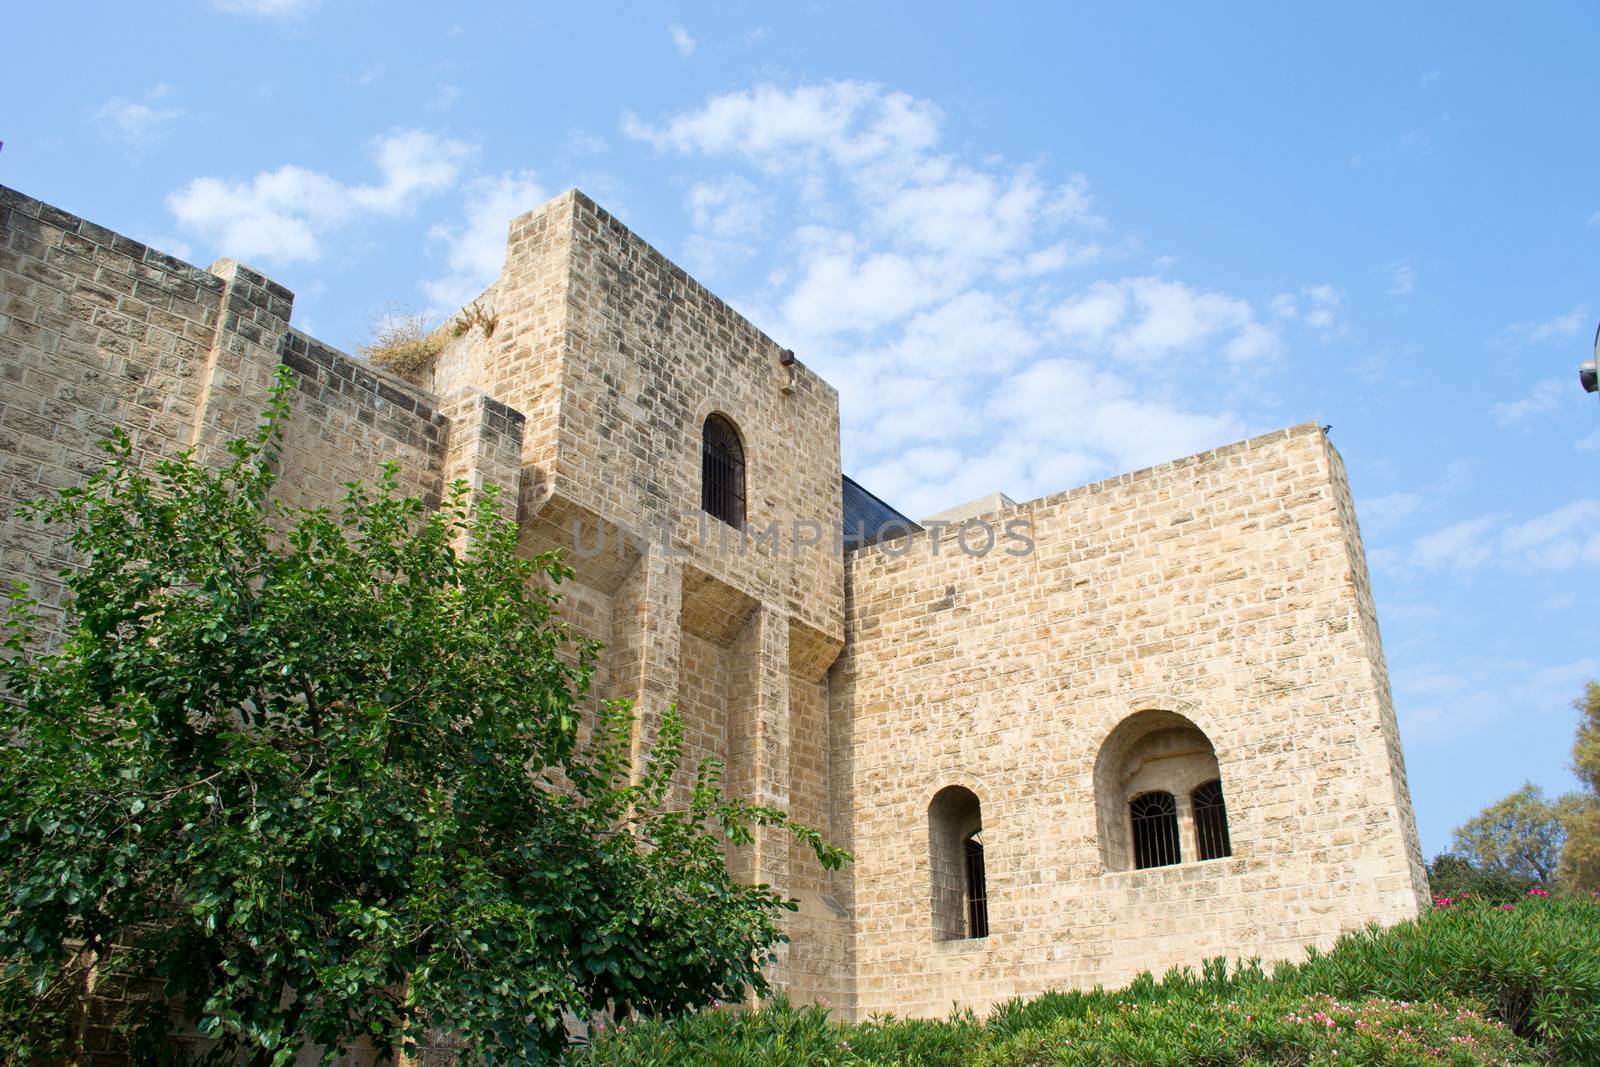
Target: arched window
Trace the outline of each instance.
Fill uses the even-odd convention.
[[[1232,855],[1225,803],[1220,780],[1212,780],[1201,785],[1192,792],[1191,799],[1199,858],[1205,860],[1224,858]]]
[[[933,930],[935,940],[955,940],[987,937],[989,932],[985,859],[981,835],[982,825],[980,804],[975,794],[962,786],[950,786],[940,791],[929,805],[930,878],[932,894]]]
[[[1222,794],[1221,772],[1215,749],[1206,734],[1191,720],[1171,710],[1148,708],[1131,713],[1106,736],[1095,762],[1094,785],[1102,860],[1107,871],[1126,871],[1231,856],[1232,844]]]
[[[705,511],[733,527],[742,528],[745,518],[745,463],[744,450],[738,433],[731,421],[719,414],[712,414],[704,422],[702,442],[702,506]]]
[[[1181,854],[1176,802],[1172,794],[1162,791],[1154,791],[1136,797],[1129,803],[1136,869],[1173,865],[1181,862]]]

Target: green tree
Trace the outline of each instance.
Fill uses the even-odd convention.
[[[1458,901],[1464,898],[1474,898],[1497,904],[1517,902],[1527,896],[1528,890],[1538,884],[1537,879],[1512,874],[1500,868],[1483,868],[1463,856],[1446,853],[1438,856],[1428,865],[1428,876],[1433,897]]]
[[[550,587],[568,574],[553,557],[517,558],[515,525],[457,484],[437,510],[399,492],[392,468],[372,491],[353,485],[341,509],[287,510],[272,503],[273,472],[288,390],[282,378],[259,435],[236,443],[220,470],[185,456],[142,468],[126,435],[107,443],[108,464],[81,486],[30,507],[42,522],[65,525],[80,564],[67,576],[75,615],[59,652],[33,648],[31,602],[20,593],[10,609],[0,727],[12,744],[0,768],[0,1040],[18,1060],[71,1048],[86,974],[159,992],[142,1017],[127,1020],[132,1039],[159,1050],[174,1006],[189,1024],[260,1063],[288,1064],[306,1041],[336,1051],[361,1036],[386,1051],[407,1047],[433,1026],[460,1034],[481,1062],[548,1062],[563,1046],[562,1014],[612,1008],[667,1015],[760,990],[784,901],[767,886],[738,884],[725,867],[724,846],[747,843],[758,825],[793,834],[831,869],[849,858],[780,811],[724,797],[715,761],[700,767],[692,790],[674,789],[683,730],[669,713],[644,773],[630,777],[631,709],[608,703],[589,731],[578,726],[597,647],[567,634]]]
[[[1566,841],[1561,857],[1561,876],[1563,883],[1573,888],[1591,891],[1600,890],[1600,682],[1591,681],[1586,684],[1584,695],[1573,702],[1580,716],[1573,748],[1573,769],[1584,788],[1583,792],[1563,798]]]
[[[1452,851],[1481,870],[1532,879],[1542,884],[1550,884],[1556,873],[1565,836],[1559,805],[1546,801],[1542,789],[1528,782],[1519,790],[1484,809],[1480,814],[1456,829],[1453,836]]]

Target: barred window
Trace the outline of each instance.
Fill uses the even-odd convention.
[[[1227,857],[1232,855],[1225,803],[1220,780],[1214,780],[1197,787],[1191,795],[1197,841],[1200,860],[1208,860]]]
[[[1141,869],[1178,864],[1181,860],[1176,801],[1171,793],[1159,791],[1142,794],[1134,798],[1129,805],[1135,856],[1135,867]]]
[[[718,414],[713,414],[706,419],[703,429],[702,470],[702,506],[705,511],[733,527],[742,529],[745,519],[745,463],[744,450],[736,429],[728,419]]]
[[[985,938],[989,934],[983,845],[981,841],[981,831],[975,831],[964,840],[965,882],[967,909],[967,937],[972,938]]]

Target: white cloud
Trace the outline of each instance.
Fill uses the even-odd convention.
[[[1576,443],[1576,448],[1583,451],[1595,451],[1600,450],[1600,430],[1596,430],[1587,435]]]
[[[687,57],[695,51],[697,42],[683,26],[676,24],[672,24],[667,28],[673,44],[680,56]]]
[[[429,230],[430,239],[445,244],[449,273],[442,277],[423,282],[423,290],[440,312],[447,313],[467,304],[496,279],[503,265],[510,220],[542,204],[548,197],[532,172],[515,172],[476,179],[470,183],[460,226],[437,224]]]
[[[564,150],[568,155],[579,156],[592,156],[606,153],[610,146],[606,139],[598,135],[582,130],[572,130],[564,141]]]
[[[901,336],[883,354],[883,358],[908,372],[935,372],[943,379],[989,374],[1006,370],[1034,355],[1042,347],[1042,339],[1027,326],[1017,309],[994,293],[970,289],[906,320]]]
[[[271,17],[291,17],[306,13],[317,6],[320,0],[212,0],[212,6],[219,10],[227,13]]]
[[[194,179],[166,199],[179,225],[215,246],[220,254],[242,259],[258,258],[282,262],[318,259],[321,233],[364,215],[396,215],[408,211],[419,199],[454,186],[471,147],[419,130],[404,130],[376,139],[372,146],[382,180],[374,184],[346,184],[326,175],[290,164],[243,181],[206,177]]]
[[[1474,569],[1488,562],[1494,555],[1492,532],[1503,520],[1503,516],[1493,515],[1455,522],[1437,531],[1418,538],[1412,547],[1410,562],[1415,566],[1424,570],[1445,570],[1460,572]]]
[[[1565,382],[1553,379],[1546,379],[1536,384],[1528,394],[1516,400],[1495,404],[1491,409],[1494,419],[1502,427],[1514,426],[1534,417],[1559,410],[1572,390]]]
[[[1002,382],[985,409],[988,416],[1012,423],[1026,442],[1051,450],[1061,450],[1099,457],[1103,473],[1135,469],[1220,445],[1244,435],[1243,423],[1231,413],[1201,414],[1187,412],[1166,401],[1140,397],[1129,380],[1079,359],[1043,359]]]
[[[1540,569],[1565,570],[1580,562],[1592,564],[1600,561],[1600,500],[1583,499],[1561,507],[1507,529],[1502,538],[1505,549]]]
[[[1363,498],[1357,502],[1357,515],[1363,525],[1380,526],[1392,524],[1421,510],[1426,502],[1423,494],[1414,492],[1395,492],[1376,497]]]
[[[867,83],[844,81],[789,90],[768,86],[714,97],[702,110],[679,115],[660,127],[648,125],[632,115],[624,116],[624,132],[661,150],[709,155],[736,154],[771,168],[794,162],[794,152],[810,153],[843,164],[860,164],[893,159],[929,149],[938,138],[939,111],[932,104]]]
[[[1544,321],[1512,323],[1505,331],[1509,338],[1523,342],[1537,344],[1552,341],[1565,341],[1580,336],[1589,324],[1587,309],[1580,305],[1566,313]]]
[[[758,188],[746,178],[735,175],[717,181],[699,182],[692,186],[686,201],[695,228],[719,237],[742,237],[758,233],[764,221],[767,206]]]
[[[1267,320],[1245,298],[1164,276],[1084,277],[1086,270],[1136,243],[1110,235],[1081,174],[1051,180],[1043,162],[1014,164],[947,145],[940,110],[928,101],[870,83],[846,81],[789,88],[770,85],[712,96],[699,107],[660,119],[623,118],[623,133],[660,151],[726,165],[727,173],[696,182],[685,201],[692,233],[683,243],[690,260],[748,258],[739,275],[755,287],[736,301],[840,391],[845,460],[873,490],[912,514],[928,514],[997,488],[1025,498],[1217,445],[1245,434],[1255,422],[1215,395],[1244,366],[1283,349],[1278,320]],[[1320,329],[1339,299],[1330,286],[1296,290],[1297,315]],[[1147,372],[1162,358],[1181,362],[1191,388],[1179,394],[1174,376]]]
[[[1333,332],[1338,324],[1337,314],[1343,302],[1343,293],[1335,285],[1325,284],[1304,287],[1297,293],[1280,293],[1269,303],[1275,317],[1291,321],[1299,321],[1324,334]]]
[[[1416,269],[1408,263],[1402,263],[1391,266],[1388,294],[1395,299],[1405,299],[1412,295],[1415,290],[1417,279]]]
[[[1408,547],[1374,552],[1374,565],[1401,574],[1444,571],[1460,573],[1476,570],[1493,563],[1519,571],[1564,571],[1580,565],[1600,564],[1600,499],[1582,498],[1520,522],[1511,522],[1504,512],[1455,522],[1415,539]]]
[[[1564,663],[1542,666],[1522,661],[1500,661],[1465,656],[1449,662],[1429,662],[1391,672],[1397,711],[1406,743],[1429,741],[1464,735],[1515,718],[1544,715],[1569,715],[1571,698],[1600,668],[1600,661],[1588,656]]]
[[[691,266],[698,271],[714,274],[726,266],[748,259],[756,251],[751,241],[762,233],[769,207],[768,201],[755,184],[739,175],[731,175],[717,180],[697,182],[690,188],[686,200],[695,232],[688,241],[687,254]]]
[[[1164,359],[1209,343],[1234,360],[1250,360],[1273,354],[1280,347],[1277,333],[1257,320],[1249,302],[1222,294],[1200,291],[1181,283],[1148,276],[1115,282],[1098,282],[1058,307],[1051,319],[1068,343],[1104,350],[1119,359],[1137,361]]]
[[[430,110],[440,112],[450,110],[463,94],[460,87],[450,84],[442,84],[438,88],[428,106]]]
[[[94,115],[105,137],[118,141],[135,151],[148,147],[164,136],[167,127],[185,113],[179,108],[162,104],[172,93],[171,87],[163,83],[155,85],[137,102],[119,96],[111,98]]]

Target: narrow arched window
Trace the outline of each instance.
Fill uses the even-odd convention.
[[[988,936],[988,921],[985,867],[981,831],[975,831],[964,840],[965,880],[967,923],[967,937],[972,938],[983,938]]]
[[[929,805],[929,866],[934,940],[942,941],[987,937],[989,933],[985,855],[982,839],[982,818],[980,802],[975,794],[962,786],[949,786],[937,793]]]
[[[1214,780],[1203,784],[1193,791],[1191,797],[1200,860],[1210,860],[1231,856],[1231,842],[1229,834],[1226,809],[1220,780]]]
[[[1156,790],[1136,797],[1129,804],[1135,857],[1135,867],[1141,869],[1178,864],[1181,860],[1176,800],[1171,793]]]
[[[742,528],[745,518],[745,463],[744,450],[736,429],[728,419],[718,414],[711,414],[704,423],[702,442],[702,506],[705,511],[733,527]]]

